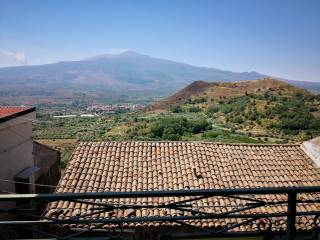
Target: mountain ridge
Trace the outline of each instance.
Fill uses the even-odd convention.
[[[90,97],[90,99],[105,99],[122,97],[125,99],[134,99],[140,96],[147,97],[155,97],[166,96],[177,90],[186,86],[194,81],[199,80],[218,82],[222,82],[246,80],[252,80],[266,77],[266,75],[255,72],[236,72],[211,68],[194,66],[187,64],[164,59],[156,58],[131,51],[127,51],[119,54],[107,54],[99,55],[89,59],[74,61],[65,61],[42,65],[23,66],[0,68],[0,83],[2,87],[0,90],[0,102],[3,103],[5,98],[12,96],[17,100],[23,95],[24,97],[41,103],[42,99],[62,99],[66,97],[70,99],[80,94]],[[312,84],[307,87],[313,88]]]

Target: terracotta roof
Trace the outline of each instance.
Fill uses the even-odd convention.
[[[250,145],[195,142],[81,142],[76,148],[58,187],[56,192],[88,192],[121,191],[168,190],[193,189],[220,189],[278,187],[313,186],[320,186],[320,169],[315,167],[311,160],[298,145]],[[48,209],[47,216],[57,216],[62,219],[90,212],[91,205],[62,201],[51,203]],[[232,205],[246,204],[245,200],[222,197],[213,197],[201,200],[195,203],[199,210],[220,212],[232,209]],[[225,219],[215,220],[189,221],[197,226],[217,228],[239,221]],[[142,211],[138,210],[133,213],[137,216],[154,216],[177,215],[182,213],[174,210],[167,210],[147,209]],[[257,213],[284,212],[287,206],[269,206],[254,209],[246,212]],[[303,217],[297,220],[297,229],[312,228],[312,218]],[[96,215],[92,218],[101,218],[113,216],[126,217],[129,213],[125,211],[113,211]],[[151,200],[154,205],[185,199],[188,197],[180,198],[159,197]],[[274,219],[273,230],[279,230],[286,229],[286,222],[284,218]],[[302,211],[319,210],[320,206],[313,204],[300,204],[297,210]],[[287,200],[285,195],[265,195],[260,199],[269,200]],[[147,199],[138,199],[122,200],[121,203],[136,204],[147,204]],[[236,231],[257,231],[257,225],[237,228]],[[298,196],[305,199],[313,196],[309,195]],[[120,203],[118,199],[112,199],[112,203]],[[135,224],[131,223],[126,227],[135,227]],[[208,210],[207,206],[218,206]],[[156,226],[156,224],[145,223],[149,226]],[[227,205],[223,209],[217,205]]]
[[[32,108],[28,107],[24,107],[8,106],[0,106],[0,122],[6,121],[19,116],[35,111],[35,109],[33,106]]]

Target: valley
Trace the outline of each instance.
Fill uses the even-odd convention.
[[[210,83],[199,81],[193,83],[169,97],[151,104],[143,109],[116,112],[92,117],[53,118],[50,114],[39,114],[33,126],[34,138],[62,151],[63,165],[67,160],[70,152],[76,141],[101,141],[138,140],[142,141],[149,140],[159,141],[163,140],[186,141],[211,141],[229,143],[253,143],[264,144],[287,143],[298,143],[312,138],[320,134],[320,96],[275,79],[267,78],[254,81],[246,81],[227,83]]]

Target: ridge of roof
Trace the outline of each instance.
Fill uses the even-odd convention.
[[[287,146],[285,147],[292,146],[301,146],[301,144],[299,143],[276,144],[272,144],[268,143],[269,144],[258,143],[260,144],[252,143],[228,143],[209,141],[176,141],[164,140],[156,141],[158,140],[152,141],[148,140],[144,141],[142,140],[134,141],[136,140],[130,141],[131,140],[125,141],[114,141],[105,140],[101,141],[79,141],[78,144],[83,143],[89,144],[96,143],[143,143],[188,143],[207,144],[225,145],[238,146]]]

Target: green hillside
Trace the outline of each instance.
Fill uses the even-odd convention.
[[[154,123],[144,123],[137,126],[130,133],[134,136],[140,136],[147,132],[147,136],[154,138],[175,140],[188,139],[199,139],[219,141],[252,142],[298,142],[320,135],[320,96],[277,80],[268,78],[263,80],[238,82],[232,83],[208,83],[199,81],[192,84],[168,98],[156,103],[150,108],[150,112],[160,115]],[[190,125],[194,120],[197,124],[207,122],[210,127],[204,127],[199,131],[195,132],[189,129],[185,130],[183,134],[180,132],[172,132],[169,128],[178,129],[177,123],[180,123],[182,129]],[[158,134],[154,132],[155,128],[164,124],[163,134]],[[201,136],[194,136],[202,132]]]

